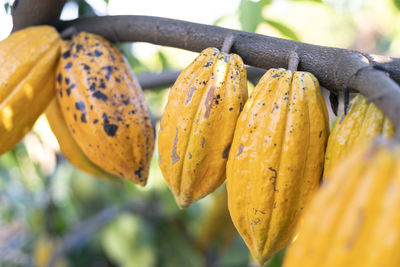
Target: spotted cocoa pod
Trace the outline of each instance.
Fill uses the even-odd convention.
[[[242,60],[238,55],[222,53],[215,48],[208,48],[201,52],[199,56],[186,68],[182,72],[170,91],[168,102],[162,117],[159,134],[158,150],[160,155],[159,162],[163,175],[179,206],[183,208],[212,192],[225,181],[225,169],[236,123],[239,114],[247,98],[247,90],[246,71]]]
[[[234,224],[255,258],[261,266],[273,254],[288,244],[294,234],[294,228],[303,209],[317,190],[322,173],[325,148],[329,131],[327,110],[321,94],[318,81],[311,73],[293,71],[282,69],[270,69],[261,79],[246,103],[237,124],[227,165],[227,180],[228,202],[229,211]]]
[[[147,180],[150,162],[154,145],[154,137],[149,114],[141,89],[129,66],[120,51],[112,46],[108,41],[98,35],[82,32],[73,37],[71,41],[63,43],[56,79],[57,97],[66,122],[75,140],[87,157],[94,163],[108,172],[128,179],[141,185],[145,185]]]

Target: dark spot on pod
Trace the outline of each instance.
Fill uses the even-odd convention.
[[[119,78],[115,78],[115,81],[119,83],[120,83],[120,79]]]
[[[232,111],[233,109],[233,107],[229,108],[229,111]]]
[[[319,137],[320,139],[322,135],[322,131],[320,131],[319,133]]]
[[[90,91],[95,91],[96,89],[96,84],[94,83],[92,83],[89,88]]]
[[[97,124],[98,123],[98,119],[95,119],[93,122],[93,124]]]
[[[81,121],[82,123],[86,123],[87,122],[86,117],[86,113],[82,113],[81,116]]]
[[[68,85],[70,81],[70,79],[66,77],[65,79],[65,83]]]
[[[178,134],[178,128],[176,128],[176,134],[174,140],[171,156],[172,161],[172,165],[179,161],[180,159],[179,155],[177,154],[177,150]]]
[[[220,95],[219,94],[215,97],[218,99],[220,99]]]
[[[62,57],[65,59],[71,56],[70,50],[68,50],[62,54]]]
[[[57,76],[57,80],[59,84],[60,83],[62,82],[62,76],[60,72]]]
[[[106,79],[109,80],[111,76],[113,70],[113,66],[105,66],[100,69],[103,69],[107,71],[107,72],[105,76]]]
[[[77,44],[75,48],[76,48],[76,53],[78,53],[82,50],[84,50],[84,48],[81,44]]]
[[[243,105],[241,101],[239,108],[239,112],[241,112],[243,109]]]
[[[94,51],[94,55],[97,57],[99,57],[104,53],[102,52],[97,49]]]
[[[240,155],[243,151],[243,144],[240,144],[239,147],[238,151],[236,155],[236,156],[240,156]]]
[[[63,93],[62,90],[59,90],[59,94],[61,98],[63,97]]]
[[[271,76],[274,78],[276,78],[280,76],[276,73]]]
[[[66,92],[69,97],[71,93],[71,89],[69,87],[67,90],[66,88]]]
[[[68,62],[64,67],[64,69],[68,69],[72,67],[72,62]]]
[[[227,159],[228,157],[231,145],[231,143],[229,143],[225,148],[222,154],[222,158]]]
[[[125,177],[123,173],[121,172],[119,172],[119,174],[121,177]]]
[[[118,126],[114,124],[108,124],[104,123],[104,127],[103,125],[104,130],[108,136],[114,137],[118,129]]]
[[[219,103],[219,102],[216,98],[215,100],[215,104],[218,105]]]
[[[210,67],[213,63],[214,62],[210,61],[206,63],[203,67]]]
[[[117,118],[117,121],[122,121],[122,119],[119,115]]]
[[[85,109],[85,105],[83,101],[77,101],[75,104],[75,108],[79,110],[84,111]]]
[[[105,80],[101,78],[100,81],[100,83],[99,88],[104,89],[106,88],[106,86],[104,81]]]
[[[125,127],[128,128],[129,128],[130,125],[129,124],[125,124]]]
[[[122,103],[125,105],[129,105],[130,102],[129,97],[128,99],[122,100]]]
[[[90,70],[90,66],[86,65],[88,64],[82,63],[82,65],[84,68],[84,70],[88,70],[86,71]]]
[[[93,105],[90,105],[90,109],[93,110]]]
[[[87,53],[86,54],[86,55],[92,57],[93,55],[93,53],[89,52]]]
[[[134,174],[140,178],[142,177],[142,173],[143,169],[144,168],[140,167],[135,171],[134,170]]]
[[[75,113],[73,116],[75,121],[77,121],[77,117]]]
[[[202,143],[201,144],[202,148],[204,148],[205,142],[205,137],[202,137]]]
[[[134,110],[132,110],[128,113],[132,114],[136,114],[136,111]]]
[[[97,91],[93,93],[92,96],[92,97],[103,100],[105,103],[108,99],[108,97],[100,91]]]
[[[192,159],[192,155],[189,151],[188,156],[189,157],[187,158]]]

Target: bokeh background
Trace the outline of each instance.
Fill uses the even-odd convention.
[[[123,266],[136,267],[165,266],[169,267],[182,266],[255,266],[244,243],[231,224],[226,206],[226,194],[224,185],[214,193],[183,211],[179,210],[163,179],[157,163],[157,152],[153,157],[148,184],[144,189],[126,181],[121,187],[96,178],[76,169],[60,153],[58,144],[44,117],[40,117],[31,132],[11,151],[0,157],[0,266]],[[86,16],[130,14],[159,16],[221,26],[315,44],[360,50],[366,52],[400,57],[400,0],[302,0],[256,0],[204,0],[200,1],[162,0],[131,1],[123,0],[69,0],[65,6],[60,19],[68,20]],[[195,58],[196,53],[143,43],[116,43],[118,47],[123,51],[136,75],[174,71],[180,71]],[[157,127],[168,96],[168,86],[145,91],[145,96]],[[0,1],[0,41],[8,36],[12,27],[10,7],[14,1]],[[281,250],[265,266],[281,266],[285,251]]]

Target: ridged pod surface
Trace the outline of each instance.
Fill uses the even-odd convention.
[[[232,145],[227,165],[227,179],[228,205],[233,223],[249,248],[253,256],[259,264],[263,264],[271,255],[287,245],[293,236],[296,223],[303,209],[318,188],[322,172],[325,147],[329,131],[327,110],[321,94],[318,81],[311,73],[303,72],[293,72],[283,69],[270,69],[261,79],[251,94],[238,120]]]
[[[288,249],[284,263],[284,267],[336,267],[341,266],[364,267],[395,267],[400,266],[400,256],[399,252],[400,242],[400,149],[399,145],[367,141],[354,147],[329,174],[331,176],[318,192],[303,214],[298,236]]]
[[[61,109],[59,105],[56,97],[55,96],[48,106],[45,112],[46,117],[49,124],[52,130],[58,141],[61,151],[65,157],[70,162],[75,166],[81,170],[100,178],[107,180],[115,184],[121,184],[122,180],[118,177],[108,173],[103,170],[88,159],[74,139],[63,117]]]
[[[59,57],[61,41],[59,34],[53,27],[47,26],[36,26],[34,27],[29,27],[11,34],[8,38],[0,42],[0,155],[13,148],[24,136],[32,127],[39,116],[45,109],[48,104],[55,94],[54,80],[56,65]]]
[[[126,178],[141,185],[146,185],[150,161],[154,146],[154,137],[149,114],[140,86],[120,51],[112,46],[108,41],[98,35],[82,32],[73,37],[71,41],[63,43],[60,61],[58,67],[56,80],[57,97],[66,122],[76,142],[88,158],[94,163],[108,172],[118,176]]]
[[[340,161],[340,159],[350,151],[352,147],[367,139],[377,137],[378,135],[382,135],[387,138],[392,137],[394,133],[394,127],[388,118],[384,116],[382,112],[373,103],[368,101],[366,97],[361,94],[357,94],[352,100],[347,114],[343,114],[338,118],[328,139],[328,143],[325,156],[324,175],[324,179],[329,176],[325,175]]]
[[[184,208],[199,199],[214,191],[225,179],[225,169],[236,123],[238,116],[247,98],[247,88],[246,71],[242,60],[238,55],[222,53],[215,48],[208,48],[201,52],[199,56],[186,68],[181,73],[170,91],[168,102],[162,117],[158,139],[159,163],[162,173],[180,208]]]

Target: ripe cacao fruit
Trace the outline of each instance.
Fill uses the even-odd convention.
[[[13,148],[24,136],[32,127],[39,116],[45,109],[48,104],[55,94],[54,82],[55,70],[60,51],[61,40],[59,34],[53,27],[47,26],[37,26],[33,27],[29,27],[14,33],[4,40],[0,42],[0,104],[0,155]]]
[[[352,100],[347,114],[342,114],[337,120],[331,134],[328,139],[328,144],[326,149],[324,171],[324,179],[329,176],[326,175],[331,168],[345,155],[350,151],[353,146],[370,138],[374,138],[381,134],[387,138],[393,136],[394,132],[394,129],[392,124],[372,102],[368,102],[367,98],[361,94],[357,94]]]
[[[218,244],[218,248],[220,252],[226,249],[230,245],[237,234],[237,232],[231,220],[228,209],[227,204],[227,194],[226,187],[223,185],[221,189],[219,189],[213,194],[212,199],[212,204],[206,210],[204,213],[204,216],[200,222],[200,226],[199,233],[196,239],[196,246],[202,251],[212,250],[216,243]]]
[[[81,32],[73,37],[71,41],[63,43],[60,60],[57,71],[56,83],[57,97],[66,122],[76,142],[88,158],[99,167],[112,174],[129,179],[136,183],[144,186],[147,181],[150,161],[154,146],[154,136],[149,114],[142,91],[122,53],[101,36],[84,32]]]
[[[73,137],[65,121],[61,110],[56,97],[55,96],[48,106],[45,112],[46,117],[51,128],[59,143],[60,149],[63,154],[73,165],[82,170],[97,177],[107,180],[115,184],[121,184],[121,179],[118,177],[108,173],[103,170],[90,161],[83,152]]]
[[[182,72],[170,90],[168,102],[162,117],[158,138],[159,164],[164,177],[180,208],[185,208],[193,202],[202,198],[215,190],[225,179],[225,173],[226,163],[233,136],[234,130],[238,116],[247,98],[247,88],[246,71],[242,60],[238,55],[219,52],[217,48],[207,48],[187,67]]]
[[[336,165],[328,175],[331,176],[322,186],[304,212],[298,231],[298,236],[288,249],[284,263],[284,267],[335,267],[339,266],[370,267],[384,266],[389,267],[395,267],[400,266],[400,255],[398,251],[400,244],[400,146],[383,140],[376,142],[369,140],[364,143],[358,144]]]
[[[227,165],[227,179],[228,205],[233,223],[249,248],[254,258],[259,264],[263,264],[271,255],[287,245],[294,233],[294,228],[303,209],[318,188],[322,172],[325,147],[329,131],[327,110],[321,94],[318,81],[311,73],[303,72],[294,72],[283,69],[270,69],[261,79],[251,94],[238,120]]]

